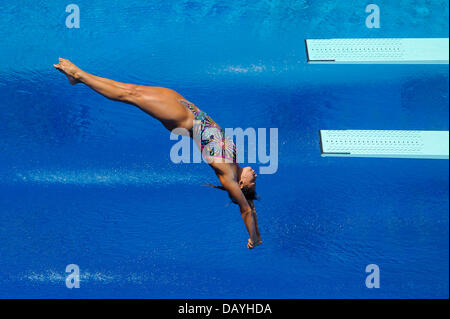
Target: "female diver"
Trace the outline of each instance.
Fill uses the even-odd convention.
[[[239,167],[236,158],[236,148],[232,140],[224,137],[222,129],[209,116],[176,92],[170,89],[159,87],[151,87],[122,83],[92,75],[82,70],[68,60],[60,58],[59,64],[53,65],[56,69],[65,74],[72,85],[83,83],[95,91],[109,99],[122,102],[136,106],[162,123],[170,131],[179,128],[185,129],[196,142],[200,148],[205,159],[215,172],[222,186],[210,186],[227,191],[233,202],[239,205],[242,217],[250,237],[246,246],[251,250],[262,243],[258,227],[256,210],[253,202],[256,198],[256,173],[251,167]]]

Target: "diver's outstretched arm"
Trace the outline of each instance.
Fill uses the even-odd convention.
[[[247,247],[251,249],[259,245],[259,238],[257,230],[256,222],[253,213],[253,211],[244,195],[243,194],[238,184],[232,179],[227,177],[227,175],[218,175],[219,179],[221,182],[225,190],[229,193],[230,197],[234,199],[238,204],[240,208],[241,215],[245,225],[250,237]]]
[[[256,233],[258,240],[258,244],[261,244],[262,242],[259,230],[257,218],[257,214],[255,206],[253,200],[249,200],[248,202],[252,210],[253,217],[255,222],[256,232]]]

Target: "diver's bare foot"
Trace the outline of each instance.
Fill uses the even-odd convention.
[[[74,85],[81,82],[78,78],[81,71],[78,67],[68,60],[67,59],[59,58],[59,64],[53,65],[57,70],[66,75],[66,76],[71,84]]]
[[[78,80],[74,78],[74,77],[67,74],[65,74],[71,84],[74,85],[81,82],[81,81]]]

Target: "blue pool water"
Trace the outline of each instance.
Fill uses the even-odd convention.
[[[73,0],[81,9],[80,29],[65,28],[67,0],[1,1],[0,6],[0,274],[0,298],[80,298],[113,297],[134,298],[449,298],[449,164],[446,160],[320,158],[318,129],[370,129],[449,130],[448,65],[306,65],[304,38],[357,37],[448,37],[448,0],[375,1],[381,8],[381,29],[366,29],[365,22],[367,1],[263,0],[257,1]],[[61,55],[90,72],[124,82],[171,87],[206,111],[224,127],[279,128],[279,166],[276,175],[259,175],[258,191],[263,199],[257,203],[263,245],[250,252],[245,247],[247,235],[238,210],[223,192],[201,186],[205,182],[218,183],[211,169],[205,164],[173,164],[168,157],[173,142],[159,123],[135,108],[106,100],[83,86],[70,87],[64,77],[50,67]],[[65,288],[65,266],[77,263],[81,272],[81,289]],[[381,288],[367,290],[365,266],[374,263],[380,267]]]

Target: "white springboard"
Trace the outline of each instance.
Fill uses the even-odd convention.
[[[449,38],[357,38],[355,39],[309,39],[305,40],[308,63],[313,64],[315,63],[358,64],[449,64]]]
[[[392,158],[408,158],[431,159],[449,159],[449,131],[417,131],[395,130],[319,130],[320,137],[321,153],[322,157],[369,157]]]

